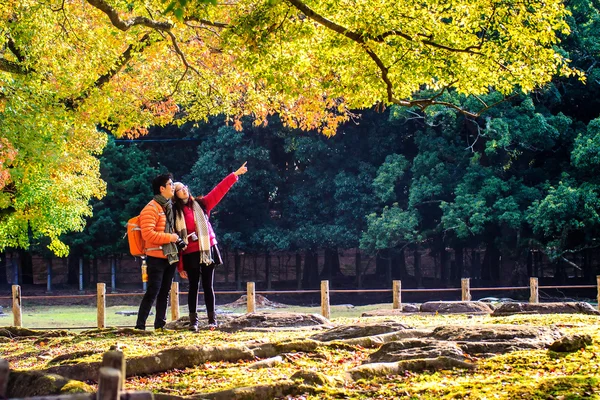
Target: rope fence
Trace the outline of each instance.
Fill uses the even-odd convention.
[[[282,295],[313,294],[320,294],[321,300],[321,314],[326,318],[330,318],[330,295],[337,293],[392,293],[392,309],[402,309],[402,293],[427,292],[461,292],[461,301],[471,301],[472,297],[471,292],[479,291],[520,290],[530,290],[529,303],[539,303],[539,290],[544,289],[591,289],[596,288],[597,292],[598,309],[600,310],[600,275],[597,275],[597,285],[538,286],[538,278],[531,277],[529,286],[503,287],[489,287],[471,288],[469,278],[462,278],[460,288],[402,289],[401,280],[394,280],[391,289],[330,289],[328,280],[321,281],[320,290],[271,290],[257,291],[254,282],[247,282],[247,291],[217,291],[216,294],[247,295],[247,313],[252,313],[256,311],[256,294],[269,295],[273,294]],[[12,285],[12,297],[0,297],[0,299],[12,299],[13,326],[22,328],[22,299],[52,299],[61,298],[65,299],[84,298],[96,298],[97,312],[97,328],[106,328],[105,318],[106,302],[107,297],[118,296],[143,296],[143,293],[124,293],[120,294],[106,293],[106,283],[97,283],[97,294],[81,295],[39,296],[22,296],[21,287],[17,285]],[[185,292],[179,292],[179,282],[173,282],[170,290],[171,312],[172,321],[179,319],[179,296],[188,294]]]

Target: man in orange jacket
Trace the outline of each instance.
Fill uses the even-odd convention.
[[[156,300],[156,312],[154,324],[155,329],[163,329],[166,323],[166,313],[170,289],[178,261],[178,245],[185,245],[174,231],[174,215],[171,200],[174,194],[173,176],[169,173],[157,176],[152,183],[154,198],[145,206],[140,214],[140,223],[141,233],[145,243],[145,249],[148,279],[148,286],[140,305],[135,329],[145,330],[145,324],[155,300]]]

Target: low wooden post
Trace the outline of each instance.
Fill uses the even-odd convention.
[[[471,301],[472,297],[470,293],[470,278],[462,278],[461,281],[461,290],[462,294],[461,297],[462,301]]]
[[[597,296],[598,310],[600,310],[600,275],[598,275],[597,278]]]
[[[170,299],[171,301],[171,316],[173,321],[175,321],[179,319],[179,283],[177,282],[172,282],[171,287]]]
[[[119,400],[120,396],[119,390],[120,386],[120,383],[122,379],[120,371],[116,369],[108,367],[101,367],[97,393],[96,400]]]
[[[10,373],[9,363],[5,360],[0,358],[0,398],[5,399],[7,398],[7,390],[9,371]]]
[[[21,299],[21,289],[19,285],[12,285],[12,307],[14,322],[14,327],[22,327]]]
[[[99,330],[105,328],[105,319],[106,297],[106,283],[97,283],[97,326]]]
[[[401,281],[399,280],[394,280],[393,283],[393,309],[401,309]]]
[[[539,303],[538,277],[530,277],[530,298],[529,302],[532,303]]]
[[[125,381],[126,373],[126,364],[123,352],[118,350],[109,350],[103,354],[102,367],[107,367],[112,368],[118,370],[121,374],[121,378],[119,384],[118,390],[121,391],[123,390]]]
[[[330,317],[330,310],[329,287],[329,282],[328,280],[325,280],[321,281],[321,313],[325,318],[329,319]]]
[[[247,282],[247,313],[254,313],[255,311],[256,300],[255,297],[255,283],[253,282]]]

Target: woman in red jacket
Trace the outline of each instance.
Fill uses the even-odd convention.
[[[190,324],[190,330],[198,331],[197,299],[200,279],[201,277],[208,319],[209,327],[213,328],[217,326],[215,311],[215,297],[213,288],[214,272],[215,266],[222,264],[221,257],[217,247],[217,241],[209,219],[210,212],[220,201],[238,179],[238,176],[247,172],[246,162],[238,170],[228,175],[211,191],[206,196],[195,198],[191,195],[188,188],[180,182],[175,182],[175,232],[186,242],[187,246],[180,255],[178,269],[181,277],[189,280],[188,300]]]

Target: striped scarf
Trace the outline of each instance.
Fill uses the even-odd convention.
[[[190,197],[187,203],[191,202],[192,210],[194,214],[194,219],[196,228],[195,230],[198,237],[200,253],[200,264],[210,265],[214,262],[212,256],[210,244],[210,239],[207,220],[205,213],[197,201]],[[189,239],[183,212],[177,212],[175,220],[175,228],[179,236],[185,241],[186,245],[189,243]]]
[[[172,203],[170,199],[167,200],[164,196],[160,195],[155,195],[153,199],[161,205],[165,212],[166,221],[165,226],[165,233],[173,233],[173,210]],[[171,243],[164,244],[161,246],[164,255],[166,256],[169,263],[171,265],[179,261],[178,253],[177,248],[175,244],[171,242]]]

